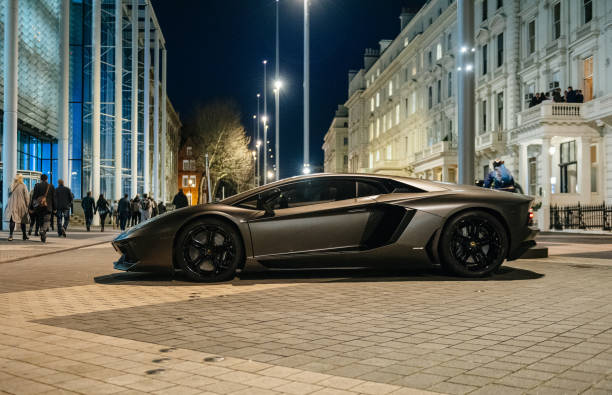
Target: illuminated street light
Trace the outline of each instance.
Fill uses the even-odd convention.
[[[268,170],[267,176],[269,180],[273,180],[275,176],[275,172],[271,170],[269,172]]]
[[[311,173],[311,170],[309,165],[304,165],[303,170],[303,174],[307,174],[306,175]]]

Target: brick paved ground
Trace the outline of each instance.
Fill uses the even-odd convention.
[[[117,273],[110,268],[115,255],[110,246],[101,245],[10,263],[0,263],[0,393],[133,393],[340,394],[357,393],[366,394],[467,393],[612,394],[612,238],[575,238],[553,235],[541,238],[551,249],[551,259],[514,261],[494,277],[480,280],[459,280],[433,272],[315,271],[246,273],[232,283],[204,285],[161,276]],[[223,361],[207,361],[212,356],[223,356]]]

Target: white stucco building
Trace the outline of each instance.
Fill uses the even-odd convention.
[[[503,159],[523,188],[542,202],[539,220],[542,228],[548,229],[548,206],[556,204],[612,202],[612,167],[607,171],[606,164],[612,162],[612,1],[605,0],[475,0],[475,62],[472,72],[476,73],[476,176],[482,179],[494,157]],[[457,178],[456,58],[458,53],[456,20],[457,6],[454,0],[431,0],[415,14],[404,12],[400,15],[401,31],[393,40],[381,40],[379,49],[365,49],[363,69],[349,72],[348,107],[348,171],[405,175],[454,182]],[[549,92],[558,87],[562,92],[570,86],[583,91],[584,103],[559,103],[549,100],[530,108],[529,100],[537,92]]]
[[[348,171],[348,110],[344,105],[339,105],[335,113],[334,117],[328,130],[324,137],[323,150],[325,154],[324,159],[324,172],[340,173]]]

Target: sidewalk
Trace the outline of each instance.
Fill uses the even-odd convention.
[[[48,233],[47,240],[44,244],[40,241],[40,237],[34,236],[33,232],[29,240],[23,241],[21,232],[15,232],[13,236],[15,240],[8,242],[8,231],[0,231],[0,264],[11,262],[44,255],[77,249],[103,243],[109,242],[119,234],[119,230],[106,227],[104,233],[97,227],[92,228],[91,232],[87,232],[83,226],[68,227],[67,238],[57,237],[57,231],[51,230]]]

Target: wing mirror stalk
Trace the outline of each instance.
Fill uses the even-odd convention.
[[[265,212],[265,217],[271,217],[275,216],[275,213],[271,205],[267,203],[264,203],[263,205]]]

